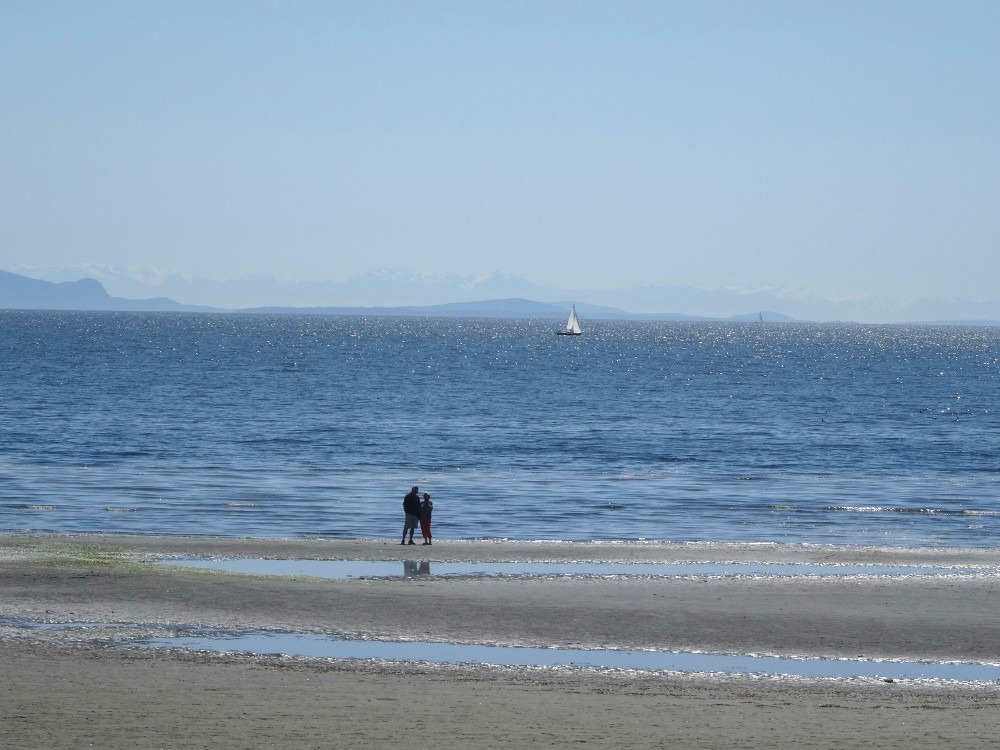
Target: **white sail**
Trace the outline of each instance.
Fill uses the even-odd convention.
[[[573,333],[578,334],[582,332],[579,324],[574,305],[569,316],[566,328]]]
[[[575,306],[574,304],[566,324],[565,328],[557,332],[561,335],[580,335],[582,332],[575,310]]]

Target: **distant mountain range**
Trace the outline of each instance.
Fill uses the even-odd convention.
[[[90,278],[67,282],[51,282],[34,279],[0,270],[0,309],[90,310],[95,311],[208,311],[213,308],[181,304],[164,297],[140,300],[132,300],[110,296],[100,282]]]
[[[571,302],[540,302],[522,298],[510,298],[429,305],[371,306],[313,306],[309,307],[273,306],[246,308],[221,308],[180,303],[166,297],[131,299],[111,296],[100,282],[91,278],[62,282],[44,281],[0,270],[0,309],[169,312],[239,312],[251,314],[286,313],[304,314],[385,315],[463,317],[559,318],[567,316]],[[704,320],[712,318],[674,313],[635,313],[612,307],[575,302],[579,314],[594,319],[635,319]],[[762,317],[770,322],[791,321],[790,317],[774,312],[765,312]],[[726,320],[757,320],[760,313],[729,316]]]
[[[809,321],[914,322],[1000,326],[1000,300],[936,299],[897,305],[866,298],[836,300],[779,289],[748,291],[699,289],[691,287],[644,287],[627,289],[575,291],[542,287],[510,274],[496,273],[483,277],[444,277],[383,272],[365,274],[349,281],[284,282],[263,277],[227,281],[191,280],[179,276],[147,274],[137,277],[114,269],[96,268],[97,275],[130,296],[110,296],[102,282],[91,277],[68,280],[66,270],[48,274],[55,279],[43,280],[0,270],[0,309],[104,310],[119,311],[216,312],[562,318],[574,302],[581,317],[594,319],[754,321],[761,315],[766,322]],[[212,305],[176,302],[175,298],[212,301]],[[372,300],[394,300],[393,306],[372,304]],[[161,292],[155,296],[146,296],[150,291]]]
[[[309,308],[277,307],[247,308],[239,312],[260,314],[271,313],[367,315],[389,315],[435,317],[490,317],[513,318],[566,318],[572,303],[566,302],[545,303],[521,298],[502,299],[420,306],[378,307],[313,307]],[[615,320],[700,320],[755,321],[761,318],[769,322],[793,322],[790,317],[774,312],[763,312],[719,318],[711,318],[671,313],[634,313],[614,308],[577,302],[576,308],[581,317],[592,319]]]

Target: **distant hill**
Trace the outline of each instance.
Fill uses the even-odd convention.
[[[239,312],[245,314],[279,314],[376,315],[448,317],[541,318],[564,319],[573,303],[560,301],[548,303],[517,297],[421,306],[415,305],[387,307],[262,307],[230,310],[179,303],[166,297],[136,300],[110,296],[101,283],[91,278],[65,282],[52,282],[34,279],[0,270],[0,309],[166,312]],[[706,320],[757,321],[759,312],[726,318],[714,318],[673,313],[633,313],[612,307],[575,302],[578,313],[583,320]],[[763,316],[766,322],[790,322],[790,317],[767,311]]]
[[[584,303],[556,302],[548,303],[519,298],[509,298],[422,306],[367,307],[263,307],[242,309],[238,312],[254,314],[381,315],[434,317],[534,318],[565,319],[574,303],[581,319],[620,320],[724,321],[735,322],[755,322],[761,314],[756,312],[725,318],[686,315],[679,313],[634,313],[615,308]],[[792,318],[776,312],[763,312],[764,322],[792,322]]]
[[[93,279],[85,278],[77,281],[56,283],[34,279],[0,270],[0,309],[69,310],[94,311],[184,311],[189,312],[210,311],[214,308],[181,304],[167,298],[132,300],[110,296],[101,283]]]
[[[1,266],[13,274],[23,273],[55,283],[95,279],[119,298],[85,296],[82,306],[88,309],[110,309],[234,311],[378,315],[565,316],[572,302],[588,318],[737,321],[757,321],[762,313],[764,322],[807,321],[877,323],[910,323],[996,326],[1000,320],[1000,298],[976,299],[955,296],[902,301],[864,295],[834,298],[793,288],[765,287],[750,289],[648,285],[626,288],[571,289],[541,285],[503,271],[482,275],[445,275],[376,271],[341,280],[279,280],[267,275],[225,279],[207,279],[147,268],[123,268],[96,265],[26,270],[22,267]],[[27,300],[0,293],[0,306],[76,308],[71,289],[64,287],[53,301],[33,291]],[[199,305],[178,305],[177,300],[200,301]]]
[[[380,315],[442,317],[491,317],[536,318],[567,316],[569,308],[520,298],[503,299],[421,306],[365,307],[361,306],[327,307],[264,307],[241,309],[239,312],[257,314],[276,313],[303,314]]]
[[[265,307],[242,309],[242,313],[263,314],[270,313],[303,314],[380,315],[437,317],[491,317],[514,318],[555,318],[568,316],[569,306],[535,301],[519,298],[502,299],[420,306],[366,307],[359,306],[349,307]]]

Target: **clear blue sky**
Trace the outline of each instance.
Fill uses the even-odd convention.
[[[791,286],[826,295],[871,294],[903,299],[931,296],[1000,297],[1000,2],[767,1],[496,1],[195,2],[3,0],[0,17],[0,269],[17,270],[96,264],[223,278],[263,274],[287,280],[342,279],[379,269],[440,274],[510,273],[561,288],[600,288],[652,284],[715,287]]]

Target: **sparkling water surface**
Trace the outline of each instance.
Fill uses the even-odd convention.
[[[556,321],[525,320],[0,311],[0,530],[249,536],[396,537],[402,529],[401,497],[413,483],[433,494],[434,530],[437,539],[692,540],[980,547],[995,545],[1000,524],[999,329],[990,327],[892,326],[585,321],[582,337],[555,337]]]

